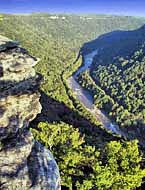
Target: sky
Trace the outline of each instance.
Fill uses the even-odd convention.
[[[0,0],[0,12],[3,13],[26,13],[39,12],[60,13],[78,13],[76,14],[85,13],[106,14],[122,15],[135,16],[144,16],[145,18],[145,0]]]

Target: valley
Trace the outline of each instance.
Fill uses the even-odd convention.
[[[34,121],[30,123],[31,132],[33,133],[34,138],[51,151],[59,167],[61,179],[62,190],[134,190],[138,188],[142,189],[145,177],[145,164],[144,160],[145,154],[144,146],[145,142],[145,95],[144,97],[145,85],[145,18],[132,17],[128,16],[98,15],[84,15],[62,14],[34,13],[29,15],[17,14],[19,15],[3,14],[3,19],[0,23],[0,34],[14,40],[19,41],[22,46],[29,51],[32,56],[40,58],[39,63],[35,66],[35,70],[43,76],[43,82],[40,87],[40,92],[41,96],[40,101],[42,108],[41,112]]]
[[[73,75],[73,76],[68,79],[68,83],[73,92],[73,93],[77,98],[85,107],[90,113],[96,117],[98,121],[102,123],[105,129],[117,135],[124,136],[125,138],[125,134],[119,129],[117,125],[111,123],[111,121],[106,117],[104,113],[103,113],[94,105],[93,96],[90,92],[82,88],[79,84],[76,79],[77,75],[78,75],[87,70],[88,70],[91,65],[93,61],[94,56],[96,56],[98,51],[98,50],[93,51],[93,52],[88,54],[83,57],[83,61],[82,65]]]

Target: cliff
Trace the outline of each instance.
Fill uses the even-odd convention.
[[[0,189],[5,190],[60,190],[60,179],[58,167],[50,151],[46,149],[38,142],[34,140],[32,135],[29,129],[29,124],[41,111],[41,106],[39,102],[40,95],[39,90],[40,84],[42,80],[42,76],[36,73],[33,67],[36,65],[39,60],[29,55],[29,53],[24,49],[20,47],[18,43],[10,40],[4,37],[0,36]]]

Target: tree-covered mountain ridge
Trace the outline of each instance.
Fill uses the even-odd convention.
[[[106,34],[101,36],[95,40],[83,45],[82,51],[84,55],[91,49],[99,49],[99,53],[95,57],[91,66],[90,71],[87,71],[81,74],[78,78],[79,83],[85,88],[89,90],[93,94],[94,100],[94,104],[99,108],[104,111],[110,117],[112,121],[116,122],[127,133],[130,138],[139,138],[144,144],[144,138],[143,134],[145,129],[145,98],[144,94],[145,88],[145,25],[144,25],[138,29],[130,31],[117,31]]]
[[[115,30],[112,32],[106,33],[100,36],[94,40],[84,44],[82,48],[81,49],[84,54],[88,53],[92,51],[97,48],[102,48],[104,51],[102,51],[102,52],[106,57],[106,52],[104,52],[106,50],[108,52],[110,47],[114,57],[116,55],[114,54],[123,55],[128,55],[129,52],[128,49],[133,52],[133,51],[137,50],[138,46],[144,42],[145,34],[145,25],[144,25],[139,28],[134,30]],[[111,58],[112,54],[109,54],[110,52],[107,55]],[[124,51],[120,51],[123,49],[125,49]]]

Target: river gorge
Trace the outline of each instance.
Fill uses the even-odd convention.
[[[94,105],[93,96],[89,91],[81,87],[81,86],[77,81],[76,79],[77,75],[83,72],[88,69],[91,65],[93,61],[94,56],[98,54],[98,50],[96,50],[88,54],[84,55],[83,56],[83,62],[81,67],[68,79],[68,83],[70,88],[75,96],[83,105],[90,113],[91,114],[97,118],[97,120],[101,122],[106,130],[112,133],[120,136],[124,136],[124,134],[115,123],[114,125],[105,114]]]

